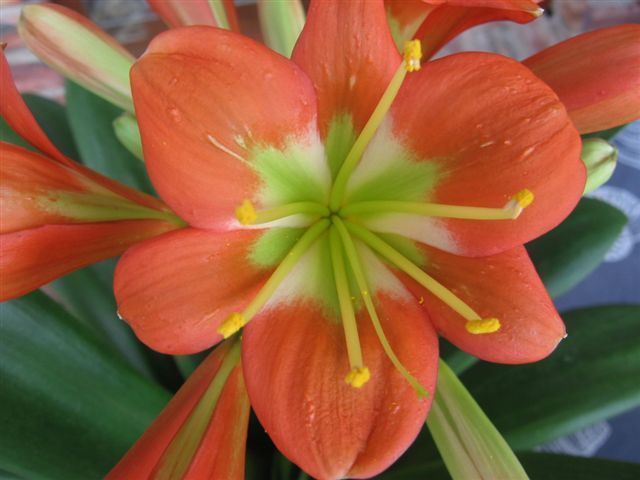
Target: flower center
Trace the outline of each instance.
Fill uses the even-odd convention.
[[[260,291],[243,311],[231,314],[221,325],[218,330],[226,339],[243,327],[262,309],[304,254],[319,240],[328,237],[333,277],[345,338],[350,368],[345,378],[346,382],[356,388],[364,387],[372,374],[364,363],[360,342],[351,286],[355,284],[360,298],[386,355],[398,371],[412,386],[421,397],[428,393],[399,360],[385,334],[375,307],[359,248],[369,248],[389,264],[408,275],[466,320],[466,330],[472,334],[489,334],[500,330],[499,318],[483,318],[461,299],[363,224],[361,216],[384,213],[409,214],[433,217],[480,220],[503,220],[516,219],[533,200],[533,194],[525,189],[517,193],[503,207],[482,207],[390,200],[345,202],[346,187],[366,148],[381,124],[400,88],[407,72],[419,70],[421,54],[419,40],[406,43],[404,61],[396,72],[378,104],[347,155],[336,176],[326,205],[319,202],[307,201],[290,203],[262,210],[256,210],[252,202],[247,199],[235,209],[236,218],[243,225],[263,225],[295,215],[302,215],[309,219],[310,226],[289,251]]]

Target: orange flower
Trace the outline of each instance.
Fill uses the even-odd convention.
[[[557,96],[520,63],[492,54],[461,54],[420,66],[419,44],[409,43],[402,62],[388,30],[383,2],[312,2],[306,25],[290,61],[235,33],[204,27],[175,30],[158,36],[132,70],[132,90],[148,171],[159,194],[191,227],[146,241],[127,251],[116,269],[115,290],[120,312],[142,341],[160,352],[182,354],[200,351],[243,328],[242,359],[247,390],[256,414],[280,450],[315,478],[369,477],[388,467],[409,445],[423,425],[433,395],[437,366],[437,330],[465,350],[488,360],[510,363],[536,361],[551,352],[564,335],[563,325],[521,245],[558,224],[578,202],[586,182],[579,137]]]

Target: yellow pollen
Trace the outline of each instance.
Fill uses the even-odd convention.
[[[525,208],[531,204],[534,200],[534,195],[531,191],[527,189],[523,189],[511,198],[512,200],[517,203],[520,208]]]
[[[217,331],[226,339],[228,338],[242,328],[247,322],[244,316],[240,313],[235,312],[237,313],[233,313],[226,318],[218,328]]]
[[[238,221],[243,225],[249,225],[253,224],[256,220],[257,216],[255,209],[251,201],[246,198],[235,210],[235,215]]]
[[[465,328],[468,332],[475,335],[482,334],[493,333],[499,330],[501,327],[500,321],[496,318],[486,318],[484,319],[470,320],[466,322]]]
[[[366,367],[359,368],[354,368],[346,375],[345,382],[355,388],[360,388],[368,382],[370,378],[370,370]]]
[[[412,40],[410,41],[406,41],[404,45],[404,63],[406,71],[411,72],[417,71],[421,69],[421,63],[420,63],[422,56],[421,44],[420,40]]]

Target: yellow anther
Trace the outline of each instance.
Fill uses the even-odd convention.
[[[346,375],[345,382],[355,388],[360,388],[368,382],[370,378],[370,370],[366,367],[359,368],[354,368]]]
[[[486,318],[484,319],[480,319],[467,321],[465,327],[468,332],[475,335],[480,334],[494,333],[494,332],[498,331],[501,327],[500,321],[496,318]]]
[[[420,70],[421,66],[421,62],[422,55],[421,44],[420,40],[416,40],[406,41],[404,45],[404,63],[406,71],[411,72]]]
[[[527,189],[523,189],[511,198],[512,200],[517,203],[520,208],[525,208],[531,204],[534,200],[534,195],[531,191]]]
[[[243,225],[250,225],[254,223],[257,217],[255,209],[251,201],[247,199],[245,199],[240,206],[235,209],[235,215],[238,221]]]
[[[217,331],[226,339],[228,338],[242,328],[247,322],[244,316],[240,313],[233,313],[227,317],[218,328]]]

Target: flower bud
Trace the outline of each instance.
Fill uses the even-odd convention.
[[[605,140],[599,138],[583,139],[581,158],[587,169],[587,179],[584,192],[586,194],[594,190],[602,185],[609,180],[613,173],[616,166],[618,153],[617,148],[609,143]]]

